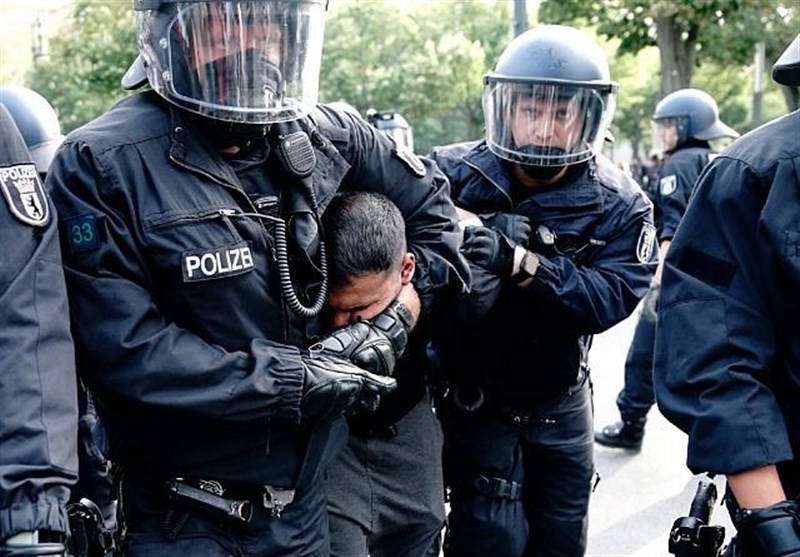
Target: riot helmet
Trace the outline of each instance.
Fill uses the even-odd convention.
[[[531,170],[544,168],[550,175],[564,167],[587,161],[600,152],[615,110],[618,84],[611,81],[609,66],[602,49],[589,35],[575,28],[558,25],[539,25],[517,36],[502,53],[493,71],[484,76],[483,107],[488,148],[496,155],[506,160],[521,164],[526,173],[534,177]]]
[[[369,109],[366,114],[368,122],[377,129],[382,131],[391,138],[399,147],[404,148],[412,152],[414,148],[413,141],[413,132],[411,127],[405,118],[399,113],[392,111],[378,111],[374,109]]]
[[[790,44],[775,63],[772,69],[772,78],[777,83],[789,87],[796,87],[800,86],[800,34],[795,38]]]
[[[15,122],[21,133],[38,171],[43,174],[47,172],[54,155],[64,138],[55,109],[44,97],[34,90],[21,86],[0,86],[0,102],[5,105]]]
[[[317,101],[326,5],[326,0],[136,0],[134,4],[137,17],[137,41],[140,55],[131,70],[135,75],[137,63],[143,67],[152,88],[169,102],[207,119],[238,124],[263,126],[298,119],[312,110]]]
[[[720,120],[718,106],[714,99],[707,93],[698,89],[686,88],[671,93],[665,97],[658,103],[652,116],[653,124],[653,136],[654,150],[661,153],[668,153],[683,144],[692,139],[704,141],[726,137],[737,138],[739,134]]]

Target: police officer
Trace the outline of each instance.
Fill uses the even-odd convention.
[[[442,481],[442,434],[440,425],[432,409],[426,374],[425,322],[413,332],[406,352],[396,367],[397,390],[382,399],[377,410],[358,413],[348,418],[350,436],[347,446],[328,468],[326,475],[332,556],[414,557],[439,556],[439,536],[445,521],[444,487]],[[350,192],[337,195],[324,215],[330,258],[330,287],[328,302],[332,325],[339,326],[375,317],[410,284],[415,271],[415,257],[408,250],[402,214],[385,196],[367,192]]]
[[[105,114],[69,135],[47,175],[65,232],[64,248],[79,367],[107,420],[112,458],[121,468],[126,555],[328,555],[328,527],[321,471],[346,441],[344,411],[370,402],[394,388],[393,363],[403,351],[408,330],[395,305],[381,314],[381,326],[358,327],[335,349],[326,344],[310,348],[327,326],[320,312],[327,295],[327,260],[321,216],[336,190],[373,190],[389,196],[403,212],[420,271],[397,301],[415,316],[430,309],[441,290],[465,285],[469,270],[458,252],[458,229],[445,178],[433,166],[394,148],[388,139],[359,118],[316,104],[326,1],[243,0],[239,2],[150,0],[135,3],[140,56],[123,79],[129,88],[147,81],[152,89],[126,98]],[[351,363],[350,358],[377,372],[371,373]]]
[[[720,120],[717,104],[709,94],[697,89],[681,89],[666,96],[657,105],[653,115],[654,136],[657,140],[655,148],[666,157],[660,173],[656,204],[659,209],[658,232],[662,261],[669,248],[670,243],[685,211],[697,177],[712,156],[710,140],[739,137],[737,133]],[[607,426],[595,433],[595,439],[600,445],[637,451],[641,449],[648,412],[655,402],[653,388],[652,371],[655,334],[656,306],[660,289],[661,269],[659,265],[648,293],[644,301],[625,363],[625,382],[617,398],[621,420]]]
[[[800,401],[800,221],[800,111],[795,111],[746,134],[709,163],[698,181],[692,201],[675,236],[665,262],[656,342],[654,376],[658,407],[670,421],[688,434],[687,466],[695,473],[724,474],[727,478],[727,501],[737,533],[733,555],[768,557],[800,555]],[[782,85],[800,87],[800,35],[773,66],[773,80]]]
[[[406,149],[412,153],[414,150],[413,131],[407,120],[400,113],[393,111],[378,111],[374,109],[368,109],[366,115],[367,119],[371,124],[391,137],[398,146]]]
[[[0,431],[0,556],[62,556],[65,550],[64,542],[68,533],[67,502],[77,478],[77,400],[74,352],[69,326],[66,293],[54,210],[41,182],[37,168],[20,132],[5,103],[12,95],[5,87],[0,92],[0,235],[3,243],[0,255]]]
[[[450,180],[456,205],[476,215],[465,229],[463,253],[496,276],[495,299],[487,315],[476,324],[449,323],[447,338],[439,340],[439,354],[454,386],[442,412],[445,426],[446,477],[450,487],[451,507],[445,553],[449,556],[583,555],[586,547],[588,506],[594,476],[591,403],[588,356],[592,335],[606,330],[630,315],[647,289],[657,258],[651,205],[639,186],[599,152],[612,117],[618,85],[610,80],[609,66],[599,46],[584,32],[565,26],[541,25],[518,36],[502,53],[493,72],[486,75],[483,103],[487,137],[483,140],[437,148],[431,154]]]

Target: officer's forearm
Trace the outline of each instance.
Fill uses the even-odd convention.
[[[754,509],[766,507],[787,499],[779,478],[776,467],[772,465],[762,467],[753,469],[740,473],[727,475],[727,481],[740,507]]]

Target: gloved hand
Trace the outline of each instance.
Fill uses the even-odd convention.
[[[796,501],[783,501],[762,509],[745,509],[737,511],[733,517],[737,532],[736,542],[743,557],[784,557],[800,555],[800,504]]]
[[[460,249],[464,256],[472,262],[484,268],[490,272],[502,278],[510,277],[513,269],[514,251],[514,245],[502,234],[491,228],[483,227],[467,227],[464,232],[464,239]]]
[[[311,422],[332,421],[342,416],[349,407],[363,399],[367,407],[376,404],[379,396],[390,393],[396,386],[395,379],[374,374],[356,366],[346,359],[326,354],[322,351],[310,349],[308,355],[301,356],[305,372],[301,405],[301,416],[303,420]]]
[[[511,213],[496,212],[491,214],[483,215],[478,215],[485,226],[493,229],[501,233],[508,238],[514,243],[527,248],[532,229],[528,217],[522,215]]]
[[[312,346],[311,350],[346,359],[363,369],[382,376],[391,376],[399,359],[407,346],[409,334],[413,325],[413,315],[400,301],[395,301],[382,312],[370,320],[364,320],[336,329]]]
[[[657,308],[660,295],[660,285],[652,285],[643,299],[642,314],[649,322],[657,322]]]

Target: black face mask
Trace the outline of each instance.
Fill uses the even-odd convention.
[[[560,166],[543,166],[518,163],[528,178],[545,181],[551,179],[560,173],[566,165]],[[545,156],[549,157],[562,158],[566,157],[566,150],[559,147],[545,147],[529,145],[517,149],[522,153],[531,155],[538,158]]]
[[[270,95],[277,101],[282,95],[283,80],[280,70],[265,57],[260,50],[249,49],[241,53],[232,55],[205,65],[202,70],[206,77],[206,83],[219,83],[221,88],[227,87],[228,75],[234,67],[252,68],[250,81],[242,83],[239,89],[244,92],[244,98],[257,98],[265,94]],[[199,120],[203,128],[207,130],[212,141],[217,147],[246,146],[253,141],[265,137],[269,128],[269,124],[255,124],[224,121],[201,117]],[[225,95],[220,92],[217,97],[221,103],[226,103]]]

